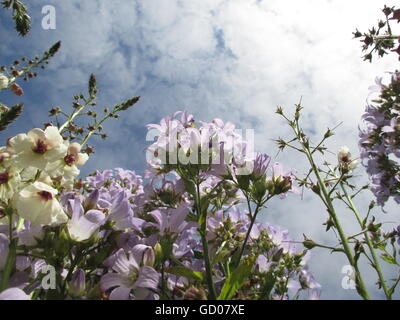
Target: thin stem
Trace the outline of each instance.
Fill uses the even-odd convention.
[[[370,298],[357,264],[355,260],[351,249],[349,245],[348,240],[337,216],[333,205],[323,180],[320,175],[317,167],[308,148],[305,148],[306,154],[315,174],[318,181],[320,189],[324,195],[325,201],[327,205],[328,212],[334,223],[337,230],[343,246],[344,251],[346,255],[351,266],[355,269],[356,275],[358,279],[357,283],[359,288],[359,292],[362,297],[369,300]]]
[[[86,107],[93,101],[94,97],[94,95],[87,100],[85,102],[82,106],[77,109],[59,129],[60,134],[69,124],[73,122],[73,121],[83,110]]]
[[[217,297],[212,276],[212,272],[210,259],[209,255],[208,244],[206,237],[206,231],[207,221],[205,216],[205,220],[200,227],[200,234],[202,242],[203,250],[204,262],[205,260],[206,275],[209,291],[209,298],[212,300],[216,300]],[[197,181],[196,186],[196,196],[197,212],[199,217],[201,217],[202,213],[201,207],[200,186],[200,185]]]
[[[246,193],[246,198],[248,206],[249,212],[249,213],[251,220],[250,225],[248,229],[243,243],[238,256],[237,259],[234,264],[235,265],[235,269],[239,265],[241,258],[243,254],[248,240],[253,226],[255,222],[257,214],[258,214],[260,208],[260,204],[259,206],[258,202],[255,210],[253,215],[252,213],[250,203],[250,202]]]
[[[343,246],[343,249],[351,266],[355,269],[357,279],[358,291],[363,298],[369,300],[370,298],[356,261],[354,257],[351,249],[346,235],[342,227],[338,218],[334,207],[331,200],[329,193],[326,188],[324,182],[314,161],[313,156],[308,146],[308,141],[304,141],[303,134],[300,129],[298,121],[296,119],[295,126],[291,126],[303,147],[304,152],[318,181],[320,189],[325,199],[325,203],[328,209],[328,213],[332,219],[337,230]]]
[[[391,300],[391,296],[389,292],[389,288],[388,288],[380,265],[379,260],[376,255],[373,245],[368,233],[367,229],[365,232],[364,230],[364,235],[367,245],[369,248],[373,261],[374,261],[373,266],[377,273],[381,283],[382,287],[387,299]],[[350,208],[354,213],[359,224],[361,228],[364,228],[363,222],[359,212],[358,211],[354,203],[351,198],[348,194],[346,189],[342,183],[341,184],[341,189],[342,189],[347,200],[350,206]]]

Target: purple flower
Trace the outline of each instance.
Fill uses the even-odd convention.
[[[5,290],[0,293],[0,300],[29,300],[29,296],[22,290],[18,288],[10,288]]]
[[[100,285],[103,292],[108,292],[110,289],[109,300],[116,300],[141,299],[146,299],[152,291],[156,291],[158,286],[160,275],[151,267],[143,265],[139,255],[134,246],[133,251],[126,253],[123,249],[119,249],[114,255],[115,257],[114,262],[111,268],[113,272],[107,273],[101,278]]]
[[[360,157],[372,182],[371,190],[375,196],[378,204],[383,207],[386,202],[391,196],[398,203],[400,203],[400,137],[399,133],[400,127],[399,123],[400,115],[399,106],[397,102],[397,89],[400,82],[399,72],[392,73],[391,82],[387,85],[382,85],[381,79],[377,82],[378,86],[376,88],[380,95],[379,99],[372,100],[372,104],[368,104],[362,119],[364,124],[359,133],[359,144],[361,152]]]
[[[98,210],[90,210],[84,214],[84,209],[79,198],[73,200],[69,200],[69,205],[68,210],[71,216],[71,218],[68,222],[67,226],[69,234],[72,239],[76,241],[84,241],[90,238],[104,223],[106,219],[104,214]]]
[[[148,225],[156,227],[159,231],[161,235],[168,234],[179,234],[190,228],[197,226],[197,223],[192,221],[188,222],[185,219],[189,212],[189,208],[187,204],[183,203],[178,208],[174,209],[165,209],[161,208],[153,211],[148,214],[153,217],[156,223],[149,222]]]
[[[79,297],[83,295],[85,291],[86,283],[85,274],[84,270],[79,268],[74,273],[69,283],[68,290],[69,294],[73,297]]]
[[[256,180],[264,176],[266,173],[270,163],[271,159],[268,155],[260,153],[257,153],[255,160],[254,159],[253,178]]]
[[[24,229],[19,230],[18,233],[18,245],[34,246],[37,244],[37,240],[42,240],[45,234],[45,233],[41,225],[32,225],[29,221],[25,221],[24,224]]]

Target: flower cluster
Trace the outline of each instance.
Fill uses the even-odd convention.
[[[162,120],[160,125],[152,125],[164,134],[149,148],[155,152],[168,154],[168,132],[178,130],[178,149],[185,150],[186,157],[195,151],[194,146],[204,146],[197,151],[200,158],[205,149],[210,156],[223,150],[222,161],[209,164],[190,162],[165,163],[150,160],[150,168],[142,177],[132,171],[119,168],[95,173],[80,181],[74,180],[79,171],[76,167],[88,160],[76,143],[69,143],[62,138],[55,127],[49,126],[45,130],[35,129],[10,139],[2,151],[2,165],[7,175],[3,175],[2,192],[9,198],[0,230],[0,271],[1,299],[17,298],[56,299],[213,299],[280,299],[297,298],[302,290],[307,291],[311,299],[319,297],[320,287],[308,269],[309,250],[298,248],[288,237],[288,232],[256,220],[257,215],[269,200],[278,195],[281,199],[289,191],[296,191],[292,170],[285,170],[280,163],[271,163],[271,158],[264,154],[256,154],[254,158],[234,154],[226,145],[233,144],[243,150],[250,144],[235,132],[233,124],[224,124],[220,119],[197,127],[192,115],[181,111],[179,121],[172,116]],[[55,284],[51,289],[43,285],[45,278],[44,270],[52,266],[56,273]],[[6,220],[11,209],[18,215],[18,219]],[[252,170],[246,175],[237,173],[246,166]],[[210,128],[207,139],[201,134]],[[12,269],[8,267],[12,259],[16,263]],[[8,273],[10,278],[5,283],[3,275]],[[214,148],[212,141],[216,141],[220,148]]]
[[[25,219],[33,224],[55,225],[66,222],[67,218],[57,198],[58,189],[67,188],[71,189],[75,178],[79,173],[78,167],[84,164],[89,157],[85,154],[80,152],[80,145],[76,143],[70,143],[61,136],[57,127],[49,126],[44,130],[37,128],[30,130],[27,134],[22,133],[8,139],[6,146],[0,148],[0,185],[1,205],[3,211],[17,211],[19,217]]]
[[[396,72],[391,74],[391,81],[388,85],[383,84],[381,79],[376,79],[376,85],[370,89],[379,93],[379,98],[373,101],[367,105],[366,110],[362,118],[365,125],[360,131],[360,138],[359,143],[361,150],[361,159],[372,181],[373,185],[371,189],[375,196],[379,205],[383,206],[389,197],[393,197],[396,202],[400,204],[400,169],[399,165],[400,151],[400,106],[399,102],[400,88],[400,73]]]

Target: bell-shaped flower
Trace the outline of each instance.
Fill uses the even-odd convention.
[[[75,241],[84,241],[90,238],[100,227],[106,221],[106,217],[101,211],[92,209],[85,213],[82,205],[79,198],[75,198],[77,199],[69,200],[69,211],[72,217],[68,222],[67,226],[70,237]]]
[[[100,285],[102,291],[107,292],[111,291],[109,295],[109,300],[127,300],[131,298],[134,299],[146,299],[152,291],[157,290],[160,276],[158,272],[151,267],[143,264],[143,254],[142,250],[135,250],[136,246],[127,254],[123,249],[119,249],[114,255],[113,264],[111,268],[113,272],[107,273],[101,278]]]
[[[181,204],[178,208],[174,209],[158,209],[148,213],[152,216],[156,223],[149,223],[149,225],[154,226],[159,229],[161,235],[168,234],[180,234],[186,230],[197,225],[194,221],[187,222],[185,219],[189,212],[188,204]]]
[[[19,167],[23,168],[31,166],[41,170],[44,170],[49,163],[56,161],[65,157],[67,150],[67,146],[63,143],[63,139],[57,128],[58,127],[50,126],[43,130],[36,128],[31,130],[26,134],[19,134],[9,140],[9,144],[16,155],[15,162]]]
[[[59,191],[44,183],[36,181],[21,190],[13,200],[19,216],[28,220],[33,224],[54,225],[58,225],[68,221],[68,217],[65,213],[56,197]]]

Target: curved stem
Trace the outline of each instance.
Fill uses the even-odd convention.
[[[350,264],[355,270],[356,275],[357,279],[358,291],[364,299],[370,299],[370,297],[367,290],[363,279],[360,272],[356,261],[354,257],[347,238],[338,218],[330,197],[324,182],[319,173],[319,171],[310,152],[308,148],[305,147],[305,152],[310,163],[312,167],[314,173],[318,181],[320,189],[322,192],[326,202],[327,206],[328,212],[334,223],[337,230],[343,246],[343,249],[347,257]]]
[[[367,230],[363,232],[367,245],[369,248],[373,261],[373,266],[377,273],[384,292],[387,299],[391,300],[391,296],[388,288],[380,265],[379,260],[376,255],[373,245],[368,233],[368,230]],[[342,183],[341,182],[341,187],[348,202],[352,211],[353,211],[360,226],[360,227],[364,229],[364,227],[362,219],[354,203],[349,195],[348,195],[347,191]]]

